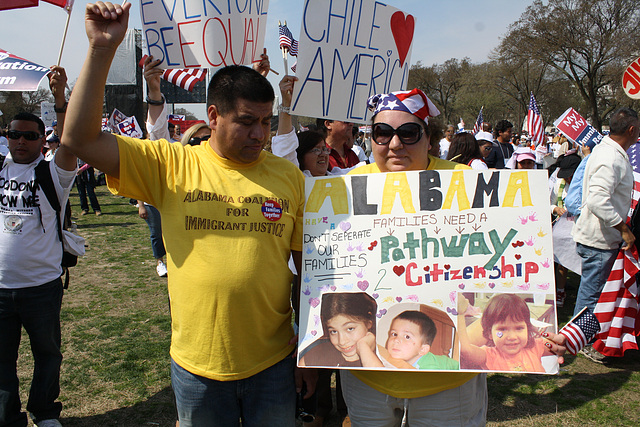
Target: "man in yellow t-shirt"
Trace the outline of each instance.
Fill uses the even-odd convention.
[[[106,173],[111,191],[150,203],[162,213],[163,233],[168,255],[169,292],[172,320],[171,373],[181,427],[216,425],[237,425],[240,418],[248,425],[295,426],[295,401],[294,366],[291,322],[290,285],[292,277],[287,265],[290,254],[299,262],[300,258],[304,193],[304,177],[294,165],[262,150],[269,136],[274,91],[268,81],[255,71],[243,66],[229,66],[218,71],[211,79],[207,105],[211,139],[198,146],[184,146],[166,141],[144,141],[100,132],[102,97],[107,73],[116,50],[126,30],[130,4],[97,3],[86,6],[86,29],[89,40],[89,51],[69,105],[67,117],[68,129],[62,144],[83,159]],[[309,395],[315,386],[312,382],[307,387]]]

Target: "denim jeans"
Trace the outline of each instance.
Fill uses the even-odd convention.
[[[81,210],[88,211],[87,194],[92,208],[94,212],[102,210],[101,209],[94,190],[96,184],[94,174],[94,168],[89,168],[76,177],[76,183],[79,195]]]
[[[153,206],[145,204],[145,207],[147,211],[147,216],[146,221],[150,231],[150,237],[153,254],[155,259],[159,259],[165,256],[166,252],[162,237],[161,213]]]
[[[447,427],[452,426],[479,427],[485,425],[488,405],[488,396],[486,380],[486,374],[479,374],[460,386],[434,394],[422,397],[404,399],[391,396],[383,393],[365,384],[357,378],[348,370],[341,370],[342,390],[348,409],[352,427],[385,427],[400,426],[406,410],[407,419],[409,427]],[[416,372],[418,378],[422,373]]]
[[[582,259],[582,273],[575,306],[574,311],[575,316],[585,305],[593,312],[600,295],[609,275],[618,253],[620,249],[608,250],[595,248],[577,243],[576,248],[577,253]]]
[[[59,379],[62,356],[60,349],[61,340],[60,321],[60,314],[63,291],[61,279],[57,279],[41,286],[18,289],[8,289],[0,288],[0,426],[22,427],[27,426],[27,416],[21,410],[17,372],[18,350],[21,338],[21,328],[24,327],[29,337],[34,360],[34,372],[26,409],[32,414],[35,422],[45,419],[58,419],[63,405],[56,401],[60,391]]]
[[[202,377],[188,372],[172,360],[171,365],[172,385],[176,398],[180,427],[239,426],[242,419],[242,427],[272,426],[285,427],[294,427],[296,398],[294,379],[294,370],[295,360],[288,356],[280,362],[246,379],[230,381],[218,381]]]

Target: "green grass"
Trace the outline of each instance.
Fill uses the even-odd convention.
[[[175,415],[170,388],[169,354],[170,326],[166,280],[157,276],[146,223],[138,217],[136,209],[128,204],[128,200],[113,196],[100,186],[98,193],[103,215],[74,216],[79,232],[87,240],[87,253],[71,271],[70,287],[65,293],[62,310],[63,360],[61,379],[62,422],[65,427],[126,426],[174,426]],[[625,357],[606,365],[597,365],[584,358],[568,356],[558,376],[493,374],[488,377],[489,395],[488,426],[640,426],[640,357],[638,351],[629,351]],[[22,400],[25,407],[32,371],[32,360],[27,338],[24,334],[19,361]],[[571,316],[579,278],[570,274],[568,284],[568,301],[558,314],[559,323],[564,324]],[[325,421],[325,426],[334,427],[340,425],[335,413]],[[76,215],[80,212],[76,191],[71,196],[73,211]]]

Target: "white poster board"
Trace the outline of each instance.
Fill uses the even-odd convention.
[[[367,98],[372,95],[406,89],[415,25],[414,17],[380,1],[368,0],[357,1],[341,0],[332,1],[318,0],[305,0],[300,34],[299,51],[296,68],[296,75],[299,79],[294,88],[292,103],[292,114],[313,117],[365,123],[371,115],[366,106]]]
[[[229,65],[249,65],[259,60],[263,50],[269,0],[221,1],[183,0],[142,0],[140,4],[144,36],[149,55],[153,55],[154,59],[163,59],[159,66],[166,69],[173,68],[219,68]]]
[[[54,109],[56,104],[49,102],[41,102],[41,118],[45,125],[46,126],[52,126],[53,121],[57,119],[57,115]]]
[[[555,373],[558,367],[556,356],[546,356],[540,331],[556,331],[554,273],[550,210],[546,171],[533,170],[501,171],[426,171],[315,178],[307,178],[301,283],[298,363],[302,366],[384,370],[511,371]],[[525,312],[528,335],[517,354],[527,356],[529,362],[514,365],[476,364],[461,351],[460,328],[464,327],[468,337],[488,354],[502,349],[498,338],[494,347],[476,334],[484,311],[496,295],[504,295]],[[419,356],[393,357],[396,350],[391,343],[395,316],[408,311],[421,318],[427,315],[434,323],[438,332],[431,338],[430,351]],[[510,339],[506,331],[499,338]],[[470,303],[467,309],[462,296]]]

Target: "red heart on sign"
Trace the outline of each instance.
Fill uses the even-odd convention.
[[[398,52],[401,67],[403,66],[413,39],[415,22],[412,15],[407,15],[406,18],[403,12],[397,10],[392,16],[390,20],[391,31],[395,41]]]
[[[400,276],[404,273],[405,269],[405,267],[403,266],[394,266],[393,269],[394,273],[398,276]]]
[[[521,255],[519,254],[515,254],[515,258],[518,260],[522,259],[521,258]]]

